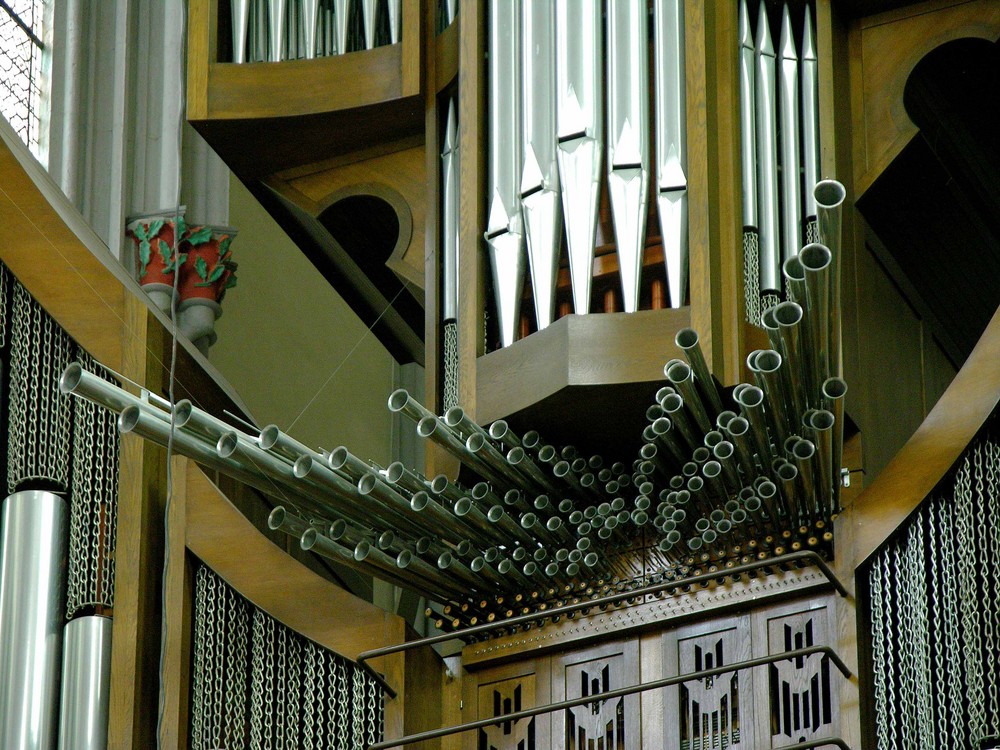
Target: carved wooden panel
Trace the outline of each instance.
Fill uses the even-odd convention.
[[[537,665],[533,662],[522,663],[479,673],[475,697],[474,715],[462,719],[500,717],[547,702],[550,698],[548,661],[544,660]],[[512,721],[500,721],[476,732],[473,746],[478,750],[548,750],[551,746],[549,739],[551,722],[549,716],[544,715]]]
[[[758,747],[754,740],[754,696],[752,674],[748,670],[692,681],[665,689],[664,706],[664,746],[686,750],[706,750],[713,748],[740,750],[754,750]],[[751,657],[751,636],[750,617],[745,615],[683,628],[664,634],[664,677],[694,672],[746,660]]]
[[[841,678],[836,670],[821,653],[776,663],[755,672],[754,685],[757,695],[767,696],[766,705],[762,699],[759,703],[758,714],[762,737],[771,737],[768,747],[775,748],[832,735],[838,723],[839,702],[837,686],[833,681]],[[811,646],[835,643],[832,612],[823,599],[815,599],[761,611],[754,616],[754,656],[762,656]]]
[[[642,746],[639,696],[635,695],[605,700],[600,697],[602,693],[636,684],[640,681],[638,640],[632,640],[625,643],[612,643],[552,658],[553,701],[591,696],[595,698],[593,702],[554,714],[552,718],[552,747],[568,750],[639,750]]]

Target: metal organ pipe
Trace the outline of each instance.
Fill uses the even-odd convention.
[[[777,162],[777,127],[775,113],[776,100],[775,53],[770,32],[765,3],[761,2],[759,8],[755,49],[755,107],[756,163],[760,256],[760,289],[762,293],[780,292],[780,241]]]
[[[783,6],[781,30],[779,40],[778,87],[778,97],[780,128],[782,219],[782,260],[795,255],[802,244],[800,165],[799,149],[800,145],[799,91],[798,58],[793,35],[790,12],[787,3]]]
[[[819,152],[818,63],[812,19],[811,6],[807,3],[804,9],[804,17],[800,69],[801,99],[801,128],[802,160],[805,188],[803,213],[807,224],[817,218],[817,206],[813,188],[819,181]]]
[[[99,616],[83,616],[67,623],[63,632],[63,653],[58,747],[77,750],[105,750],[107,742],[109,711],[112,623],[111,618]]]

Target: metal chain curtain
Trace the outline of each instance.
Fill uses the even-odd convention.
[[[84,607],[113,607],[114,567],[119,471],[119,453],[120,437],[116,424],[116,414],[85,400],[76,400],[73,420],[69,558],[67,581],[67,618],[71,618]],[[111,382],[112,378],[101,370],[89,355],[81,351],[77,359],[84,369]]]
[[[953,490],[929,498],[911,520],[901,537],[881,550],[873,560],[869,576],[877,746],[878,750],[922,748],[978,748],[982,739],[1000,733],[1000,676],[997,671],[1000,628],[1000,443],[984,438],[966,453],[955,476]]]
[[[292,631],[246,601],[211,570],[202,564],[196,574],[194,624],[194,655],[191,702],[191,750],[216,750],[242,748],[277,750],[351,750],[368,746],[382,740],[384,725],[383,695],[375,682],[352,663]]]

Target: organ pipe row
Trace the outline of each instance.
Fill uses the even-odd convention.
[[[655,79],[656,193],[671,307],[683,306],[687,289],[686,136],[683,8],[679,0],[654,1],[654,71],[649,71],[647,3],[642,0],[607,1],[604,26],[600,0],[496,0],[490,4],[489,145],[486,242],[490,259],[501,344],[506,347],[516,339],[526,257],[529,262],[537,327],[544,328],[554,319],[556,283],[564,228],[574,312],[589,313],[600,193],[605,167],[626,313],[637,310],[646,237],[647,197],[651,178],[649,89]]]
[[[383,21],[382,13],[389,30],[389,45],[400,41],[401,25],[401,0],[265,0],[231,0],[233,63],[268,62],[342,54],[359,49],[373,49],[377,43],[377,29]],[[360,37],[356,38],[351,25],[352,16],[359,12],[361,19]]]
[[[811,7],[806,4],[798,46],[789,6],[783,4],[777,48],[774,43],[766,3],[761,1],[758,6],[755,30],[751,24],[751,13],[746,0],[739,0],[739,61],[742,185],[744,232],[753,234],[758,252],[759,279],[753,280],[762,295],[783,294],[782,264],[795,256],[804,243],[815,240],[816,198],[812,189],[819,181],[818,68]]]
[[[483,427],[457,405],[437,416],[401,389],[389,396],[388,408],[411,419],[419,436],[435,443],[462,463],[461,481],[442,475],[429,477],[396,461],[385,468],[356,456],[344,445],[326,453],[301,444],[273,425],[252,432],[215,418],[184,400],[173,405],[142,400],[72,364],[64,371],[59,388],[119,412],[118,428],[164,445],[171,439],[177,452],[242,481],[279,500],[269,525],[299,539],[302,548],[416,591],[445,606],[487,617],[477,609],[484,600],[495,608],[497,596],[541,603],[659,574],[684,575],[692,566],[737,564],[743,557],[827,544],[832,539],[827,525],[838,512],[846,386],[839,376],[839,358],[833,354],[831,248],[813,242],[784,264],[792,298],[767,310],[763,320],[772,348],[752,352],[747,361],[755,381],[721,393],[709,372],[695,330],[680,330],[675,341],[686,357],[665,364],[665,383],[648,411],[641,452],[631,463],[581,455],[574,447],[550,445],[536,430],[518,434],[503,419]],[[819,227],[832,242],[838,234],[836,211],[825,211],[820,200]]]

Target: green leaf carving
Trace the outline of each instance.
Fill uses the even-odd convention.
[[[207,264],[204,258],[199,256],[196,260],[194,266],[197,273],[200,278],[207,281],[208,279],[208,269]]]
[[[225,266],[219,263],[212,271],[208,277],[207,281],[213,283],[218,281],[227,270]]]
[[[146,276],[146,272],[151,256],[151,249],[149,241],[144,239],[140,243],[138,252],[141,265],[140,273],[140,277]]]
[[[165,268],[170,267],[171,249],[167,243],[161,239],[158,242],[158,246],[161,257],[162,257]]]
[[[213,233],[211,227],[201,227],[192,232],[191,233],[188,238],[189,243],[194,246],[206,243],[211,239]]]
[[[229,248],[233,240],[233,236],[226,235],[220,240],[219,247],[220,257],[224,258],[229,255]]]
[[[159,234],[165,223],[163,219],[159,219],[154,221],[149,225],[147,233],[147,238],[151,239]]]

